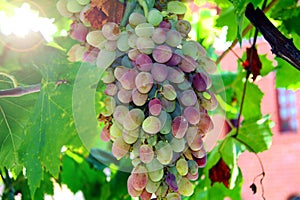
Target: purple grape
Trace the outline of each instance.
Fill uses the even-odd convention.
[[[160,22],[159,26],[160,28],[169,29],[167,30],[171,29],[172,25],[170,21],[166,20],[162,20],[164,21]]]
[[[175,175],[171,173],[168,173],[166,177],[166,180],[165,180],[167,184],[174,192],[178,191],[178,187]]]
[[[160,100],[156,98],[152,99],[149,102],[149,111],[152,115],[157,116],[159,115],[162,109],[162,106]]]
[[[200,92],[205,91],[207,88],[208,84],[207,84],[209,80],[207,79],[209,79],[206,74],[202,72],[199,72],[195,74],[194,75],[192,79],[192,84],[195,89]]]
[[[181,56],[175,53],[173,53],[171,58],[166,64],[166,65],[171,66],[176,66],[180,63],[182,59]]]
[[[88,33],[88,28],[81,23],[77,23],[75,22],[71,24],[70,32],[70,36],[71,38],[79,41],[80,42],[84,42],[86,41],[86,37]]]
[[[147,55],[145,54],[141,54],[137,56],[135,60],[136,67],[141,71],[150,71],[152,67],[153,61],[152,63],[152,59]]]
[[[157,46],[153,51],[152,55],[155,61],[159,63],[166,63],[172,56],[172,50],[169,46],[165,45],[159,45],[161,46]]]

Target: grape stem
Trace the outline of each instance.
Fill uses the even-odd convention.
[[[22,87],[21,86],[9,89],[4,90],[0,90],[0,98],[9,97],[20,97],[29,94],[35,93],[40,91],[40,84],[37,84],[33,85]]]
[[[148,6],[145,0],[138,0],[138,2],[143,9],[144,13],[144,14],[147,18],[148,14]]]

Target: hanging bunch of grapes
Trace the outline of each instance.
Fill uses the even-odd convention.
[[[63,16],[71,17],[74,21],[71,27],[71,36],[82,43],[73,46],[69,52],[69,60],[74,61],[88,61],[105,70],[102,80],[106,86],[105,93],[105,110],[100,114],[107,120],[100,137],[105,141],[112,142],[112,154],[118,159],[125,157],[131,158],[133,169],[127,183],[129,194],[133,197],[138,197],[145,200],[155,196],[159,199],[177,200],[184,196],[189,196],[193,194],[193,186],[192,181],[198,180],[198,168],[206,165],[206,153],[203,142],[203,137],[214,127],[207,111],[216,109],[217,103],[216,98],[209,89],[212,85],[209,74],[214,72],[216,68],[214,62],[207,57],[205,49],[197,42],[188,38],[191,27],[188,21],[181,19],[186,9],[183,3],[174,0],[164,4],[159,0],[156,5],[160,10],[154,8],[147,10],[145,1],[138,1],[144,10],[140,9],[133,10],[129,16],[126,27],[120,27],[119,23],[109,21],[105,18],[103,23],[95,23],[88,20],[93,8],[88,0],[60,0],[56,5]],[[141,8],[138,3],[137,8]]]

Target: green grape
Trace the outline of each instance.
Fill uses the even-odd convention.
[[[130,47],[128,42],[129,38],[129,34],[126,32],[121,32],[119,39],[117,41],[117,47],[120,51],[124,52],[128,51]]]
[[[183,158],[179,159],[176,163],[176,168],[178,172],[181,176],[185,176],[188,172],[188,162]]]
[[[90,0],[77,0],[78,4],[82,5],[86,5],[90,3]]]
[[[182,46],[182,51],[183,55],[186,55],[191,57],[195,60],[197,60],[199,56],[199,52],[197,47],[195,43],[195,41],[189,41],[185,42]]]
[[[159,119],[160,118],[158,118],[154,116],[148,116],[143,122],[142,127],[144,131],[150,134],[155,134],[159,132],[161,128],[161,123]]]
[[[129,24],[133,27],[135,27],[140,24],[145,23],[146,23],[146,17],[143,15],[139,13],[134,13],[136,12],[132,13],[129,17]]]
[[[115,79],[114,73],[112,68],[108,68],[103,75],[104,76],[100,79],[104,82],[103,83],[107,84],[112,83],[116,80]]]
[[[163,166],[155,157],[151,162],[146,164],[146,169],[147,167],[149,177],[153,182],[157,182],[161,180],[163,177],[164,173],[163,168]]]
[[[141,109],[137,108],[133,108],[135,109],[130,110],[126,116],[125,117],[124,122],[123,120],[123,125],[125,129],[131,131],[129,130],[134,130],[138,128],[143,122],[145,117],[144,113]]]
[[[148,22],[154,26],[158,26],[163,19],[163,17],[160,11],[156,9],[152,9],[148,14],[147,19]]]
[[[160,184],[160,182],[154,182],[150,179],[152,178],[148,179],[148,181],[146,187],[146,191],[150,193],[155,193],[157,190]]]
[[[101,49],[104,49],[105,48],[105,44],[107,40],[104,36],[102,32],[103,31],[97,30],[95,31],[90,31],[87,35],[86,37],[87,43],[94,47]]]
[[[153,160],[154,156],[154,151],[153,153],[152,147],[148,146],[150,145],[143,144],[145,145],[141,145],[139,151],[140,158],[143,163],[149,163]]]
[[[178,192],[182,195],[187,196],[191,196],[193,194],[194,190],[194,188],[192,184],[187,178],[183,177],[178,184]]]
[[[70,12],[67,8],[67,4],[68,0],[59,0],[58,2],[57,0],[56,7],[57,9],[62,16],[70,18],[68,17],[70,17],[74,14]]]
[[[166,197],[166,200],[181,200],[181,198],[180,194],[176,193],[168,193]]]
[[[110,128],[110,135],[112,140],[115,141],[116,139],[117,138],[122,136],[122,128],[123,128],[119,123],[114,120],[113,119],[113,123]]]
[[[130,131],[129,131],[125,129],[123,129],[122,136],[123,140],[128,144],[132,144],[136,142],[139,137],[139,134],[140,130],[138,127],[137,129]]]
[[[171,146],[173,151],[178,153],[183,152],[185,148],[186,140],[183,138],[179,139],[175,138],[173,138],[170,143]]]
[[[161,122],[161,126],[160,133],[165,134],[167,134],[171,132],[172,126],[172,119],[170,115],[170,113],[169,115],[166,111],[162,110],[159,116],[159,118]]]
[[[142,24],[138,24],[135,29],[135,32],[138,37],[151,37],[154,29],[154,26],[152,24],[148,23],[140,23]]]
[[[161,164],[166,165],[170,163],[172,161],[173,153],[171,145],[169,143],[161,141],[160,140],[156,146],[156,151],[157,159]]]
[[[185,14],[187,9],[184,3],[177,1],[172,1],[168,2],[167,6],[167,10],[168,12],[180,15]]]
[[[116,52],[114,51],[108,51],[104,49],[100,51],[97,57],[96,63],[97,67],[99,67],[101,69],[105,69],[109,67],[114,61],[116,57]]]
[[[164,84],[162,90],[161,94],[166,98],[166,99],[171,101],[176,99],[177,96],[175,88],[170,84]]]
[[[114,111],[116,106],[116,102],[114,98],[109,96],[108,96],[104,99],[105,109],[100,113],[103,115],[107,117],[112,115]]]
[[[67,10],[72,13],[79,13],[83,8],[83,6],[79,4],[76,0],[68,0],[67,5]]]

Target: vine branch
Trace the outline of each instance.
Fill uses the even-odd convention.
[[[0,98],[7,97],[20,97],[24,95],[35,93],[40,91],[40,85],[42,84],[34,84],[36,85],[32,85],[23,87],[20,86],[15,88],[3,90],[0,90]]]

